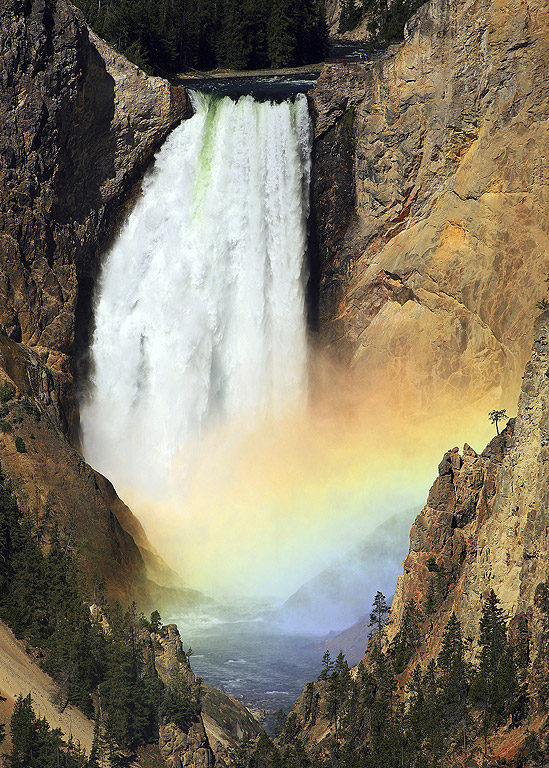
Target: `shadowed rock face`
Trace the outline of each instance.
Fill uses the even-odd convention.
[[[70,417],[71,380],[77,355],[86,343],[91,309],[91,292],[100,251],[135,184],[155,150],[171,128],[187,114],[188,105],[183,91],[158,78],[148,77],[89,32],[80,13],[61,0],[4,0],[0,8],[0,219],[0,324],[12,340],[24,343],[36,351],[45,363],[66,381],[64,397],[66,411]]]
[[[320,260],[320,335],[378,387],[397,379],[404,404],[418,391],[423,404],[454,406],[465,397],[513,407],[530,347],[530,332],[537,300],[544,296],[548,259],[549,172],[547,167],[549,87],[545,75],[549,61],[549,7],[541,0],[524,3],[519,0],[431,0],[408,24],[405,41],[372,65],[326,66],[311,97],[316,127],[314,196]],[[332,167],[336,157],[342,157],[337,175]]]

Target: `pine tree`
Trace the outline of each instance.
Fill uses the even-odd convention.
[[[150,616],[150,628],[152,632],[156,633],[160,632],[162,625],[160,613],[155,609]]]
[[[469,670],[465,660],[463,643],[460,623],[453,612],[445,628],[440,654],[437,660],[437,668],[439,675],[440,694],[439,699],[446,727],[460,727],[463,735],[463,747],[465,751],[467,736],[467,701],[469,689]]]
[[[347,697],[351,681],[348,664],[342,651],[340,651],[334,664],[332,673],[329,679],[328,694],[328,712],[334,725],[336,745],[338,744],[338,729],[343,707]]]
[[[425,728],[425,714],[426,704],[422,673],[419,665],[414,668],[408,688],[409,692],[409,704],[407,716],[407,721],[409,748],[411,753],[416,753],[420,751],[424,739],[426,735]]]
[[[360,6],[355,4],[355,0],[342,0],[340,18],[338,30],[339,34],[343,34],[347,31],[354,29],[360,21],[362,14],[362,10]]]
[[[517,686],[515,664],[512,651],[507,638],[507,631],[502,609],[500,608],[499,601],[492,589],[483,606],[482,615],[480,622],[479,657],[479,665],[471,687],[471,696],[474,702],[481,705],[483,712],[483,730],[486,753],[488,732],[492,725],[501,723],[508,711],[512,696]]]
[[[102,751],[101,738],[100,711],[98,708],[95,716],[93,741],[87,768],[100,768],[101,752]]]
[[[421,614],[414,601],[409,601],[406,605],[404,610],[400,629],[394,642],[393,661],[394,670],[397,675],[403,672],[413,653],[417,651],[420,641],[420,630]]]
[[[377,591],[373,603],[372,610],[370,614],[370,623],[376,627],[378,636],[378,643],[379,651],[381,651],[382,633],[382,628],[389,610],[386,601],[386,599],[382,592]]]
[[[327,680],[333,669],[333,662],[332,662],[329,650],[327,649],[324,654],[322,658],[323,669],[319,675],[318,680]]]
[[[51,730],[45,718],[40,719],[35,716],[30,694],[26,697],[19,696],[16,702],[10,724],[12,743],[12,749],[7,758],[7,763],[10,768],[83,768],[83,756],[62,741],[60,729]]]
[[[297,48],[296,8],[292,0],[272,0],[271,8],[267,24],[267,50],[270,67],[279,68],[289,66],[296,60]]]

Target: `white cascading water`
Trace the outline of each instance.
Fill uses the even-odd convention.
[[[296,406],[305,395],[307,357],[304,297],[304,255],[306,247],[311,132],[306,98],[300,94],[294,102],[260,103],[247,96],[237,101],[194,93],[192,98],[196,113],[173,132],[157,156],[154,169],[144,181],[142,195],[104,263],[95,300],[95,328],[92,341],[90,389],[81,408],[84,453],[89,462],[112,479],[116,486],[156,494],[170,487],[175,463],[185,464],[185,452],[205,431],[234,421],[248,426],[262,414],[276,415]]]

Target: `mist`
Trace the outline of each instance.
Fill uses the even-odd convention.
[[[346,553],[394,514],[424,505],[429,487],[434,480],[443,451],[466,442],[481,451],[492,435],[484,407],[422,413],[419,406],[411,402],[408,413],[393,409],[390,388],[381,393],[368,392],[363,381],[351,372],[332,366],[329,389],[323,386],[302,408],[275,418],[258,419],[253,427],[235,423],[213,428],[181,449],[170,470],[170,488],[161,496],[149,496],[127,485],[117,488],[143,523],[152,542],[186,584],[222,600],[235,597],[266,598],[282,603],[300,586]],[[383,542],[392,576],[385,572],[378,586],[389,591],[407,551],[408,531],[414,515],[407,514],[404,536],[395,536],[394,548],[388,536]],[[336,628],[332,617],[326,615],[325,627]]]

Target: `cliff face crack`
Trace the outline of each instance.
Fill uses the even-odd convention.
[[[446,291],[438,286],[438,294],[445,296],[468,312],[481,327],[489,332],[501,348],[503,350],[508,354],[511,354],[509,349],[502,340],[498,339],[492,327],[485,321],[481,317],[476,310],[472,309],[467,305],[462,302],[455,296]],[[435,279],[431,276],[429,276],[432,281],[438,285]]]

